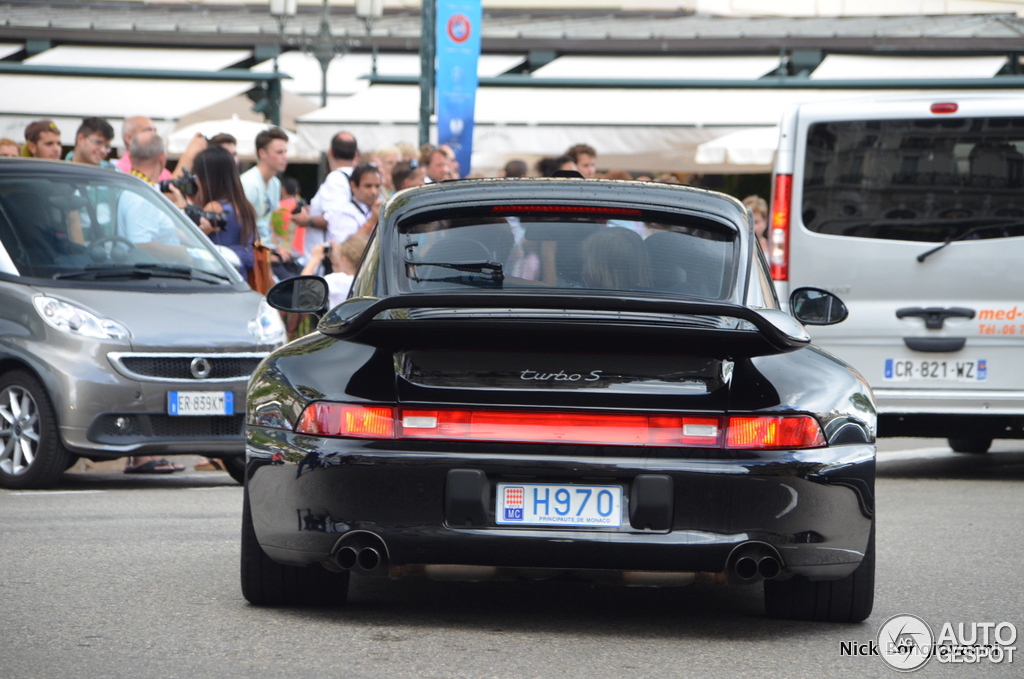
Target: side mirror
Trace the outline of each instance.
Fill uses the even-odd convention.
[[[830,325],[839,323],[846,319],[849,313],[845,304],[835,295],[822,289],[803,287],[793,291],[790,297],[790,311],[795,318],[805,325]]]
[[[269,305],[278,310],[288,312],[309,313],[321,315],[328,310],[328,284],[323,278],[316,276],[298,276],[281,281],[272,287],[268,292],[266,298]]]

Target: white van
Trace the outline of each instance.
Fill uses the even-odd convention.
[[[850,312],[846,323],[811,330],[815,343],[852,364],[867,379],[877,396],[880,436],[946,437],[955,451],[986,453],[993,438],[1024,438],[1024,94],[973,94],[960,92],[919,94],[800,104],[789,110],[783,119],[774,175],[769,261],[781,300],[801,286],[822,287],[842,297]]]

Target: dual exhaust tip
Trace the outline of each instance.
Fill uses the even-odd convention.
[[[383,540],[377,535],[370,533],[359,532],[343,539],[342,545],[333,556],[333,562],[340,569],[346,571],[355,570],[365,573],[374,573],[386,570],[388,565],[387,550]]]
[[[773,548],[763,543],[747,543],[736,548],[730,558],[728,572],[740,582],[748,583],[763,579],[770,580],[780,577],[783,573],[783,564]]]
[[[372,571],[378,568],[382,564],[384,560],[380,551],[373,547],[365,547],[361,548],[351,545],[345,545],[335,555],[334,560],[336,565],[343,570],[351,570],[354,568],[365,571]]]

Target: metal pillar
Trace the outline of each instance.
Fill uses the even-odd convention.
[[[422,22],[420,52],[421,70],[419,81],[420,90],[419,141],[420,145],[428,144],[430,140],[430,119],[433,111],[435,75],[435,58],[436,44],[435,35],[436,13],[436,0],[422,0],[422,9],[421,14]]]

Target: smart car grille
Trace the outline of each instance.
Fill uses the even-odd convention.
[[[89,430],[88,438],[95,442],[121,445],[144,442],[155,440],[231,438],[240,440],[244,433],[244,414],[225,416],[172,416],[164,414],[137,414],[112,414],[102,415],[95,420]],[[119,418],[121,426],[117,426]]]
[[[253,353],[238,354],[143,354],[111,353],[110,357],[112,364],[125,376],[142,381],[229,381],[249,378],[265,355]],[[193,371],[193,363],[197,359],[204,361],[199,374],[209,370],[205,377],[199,378]]]

